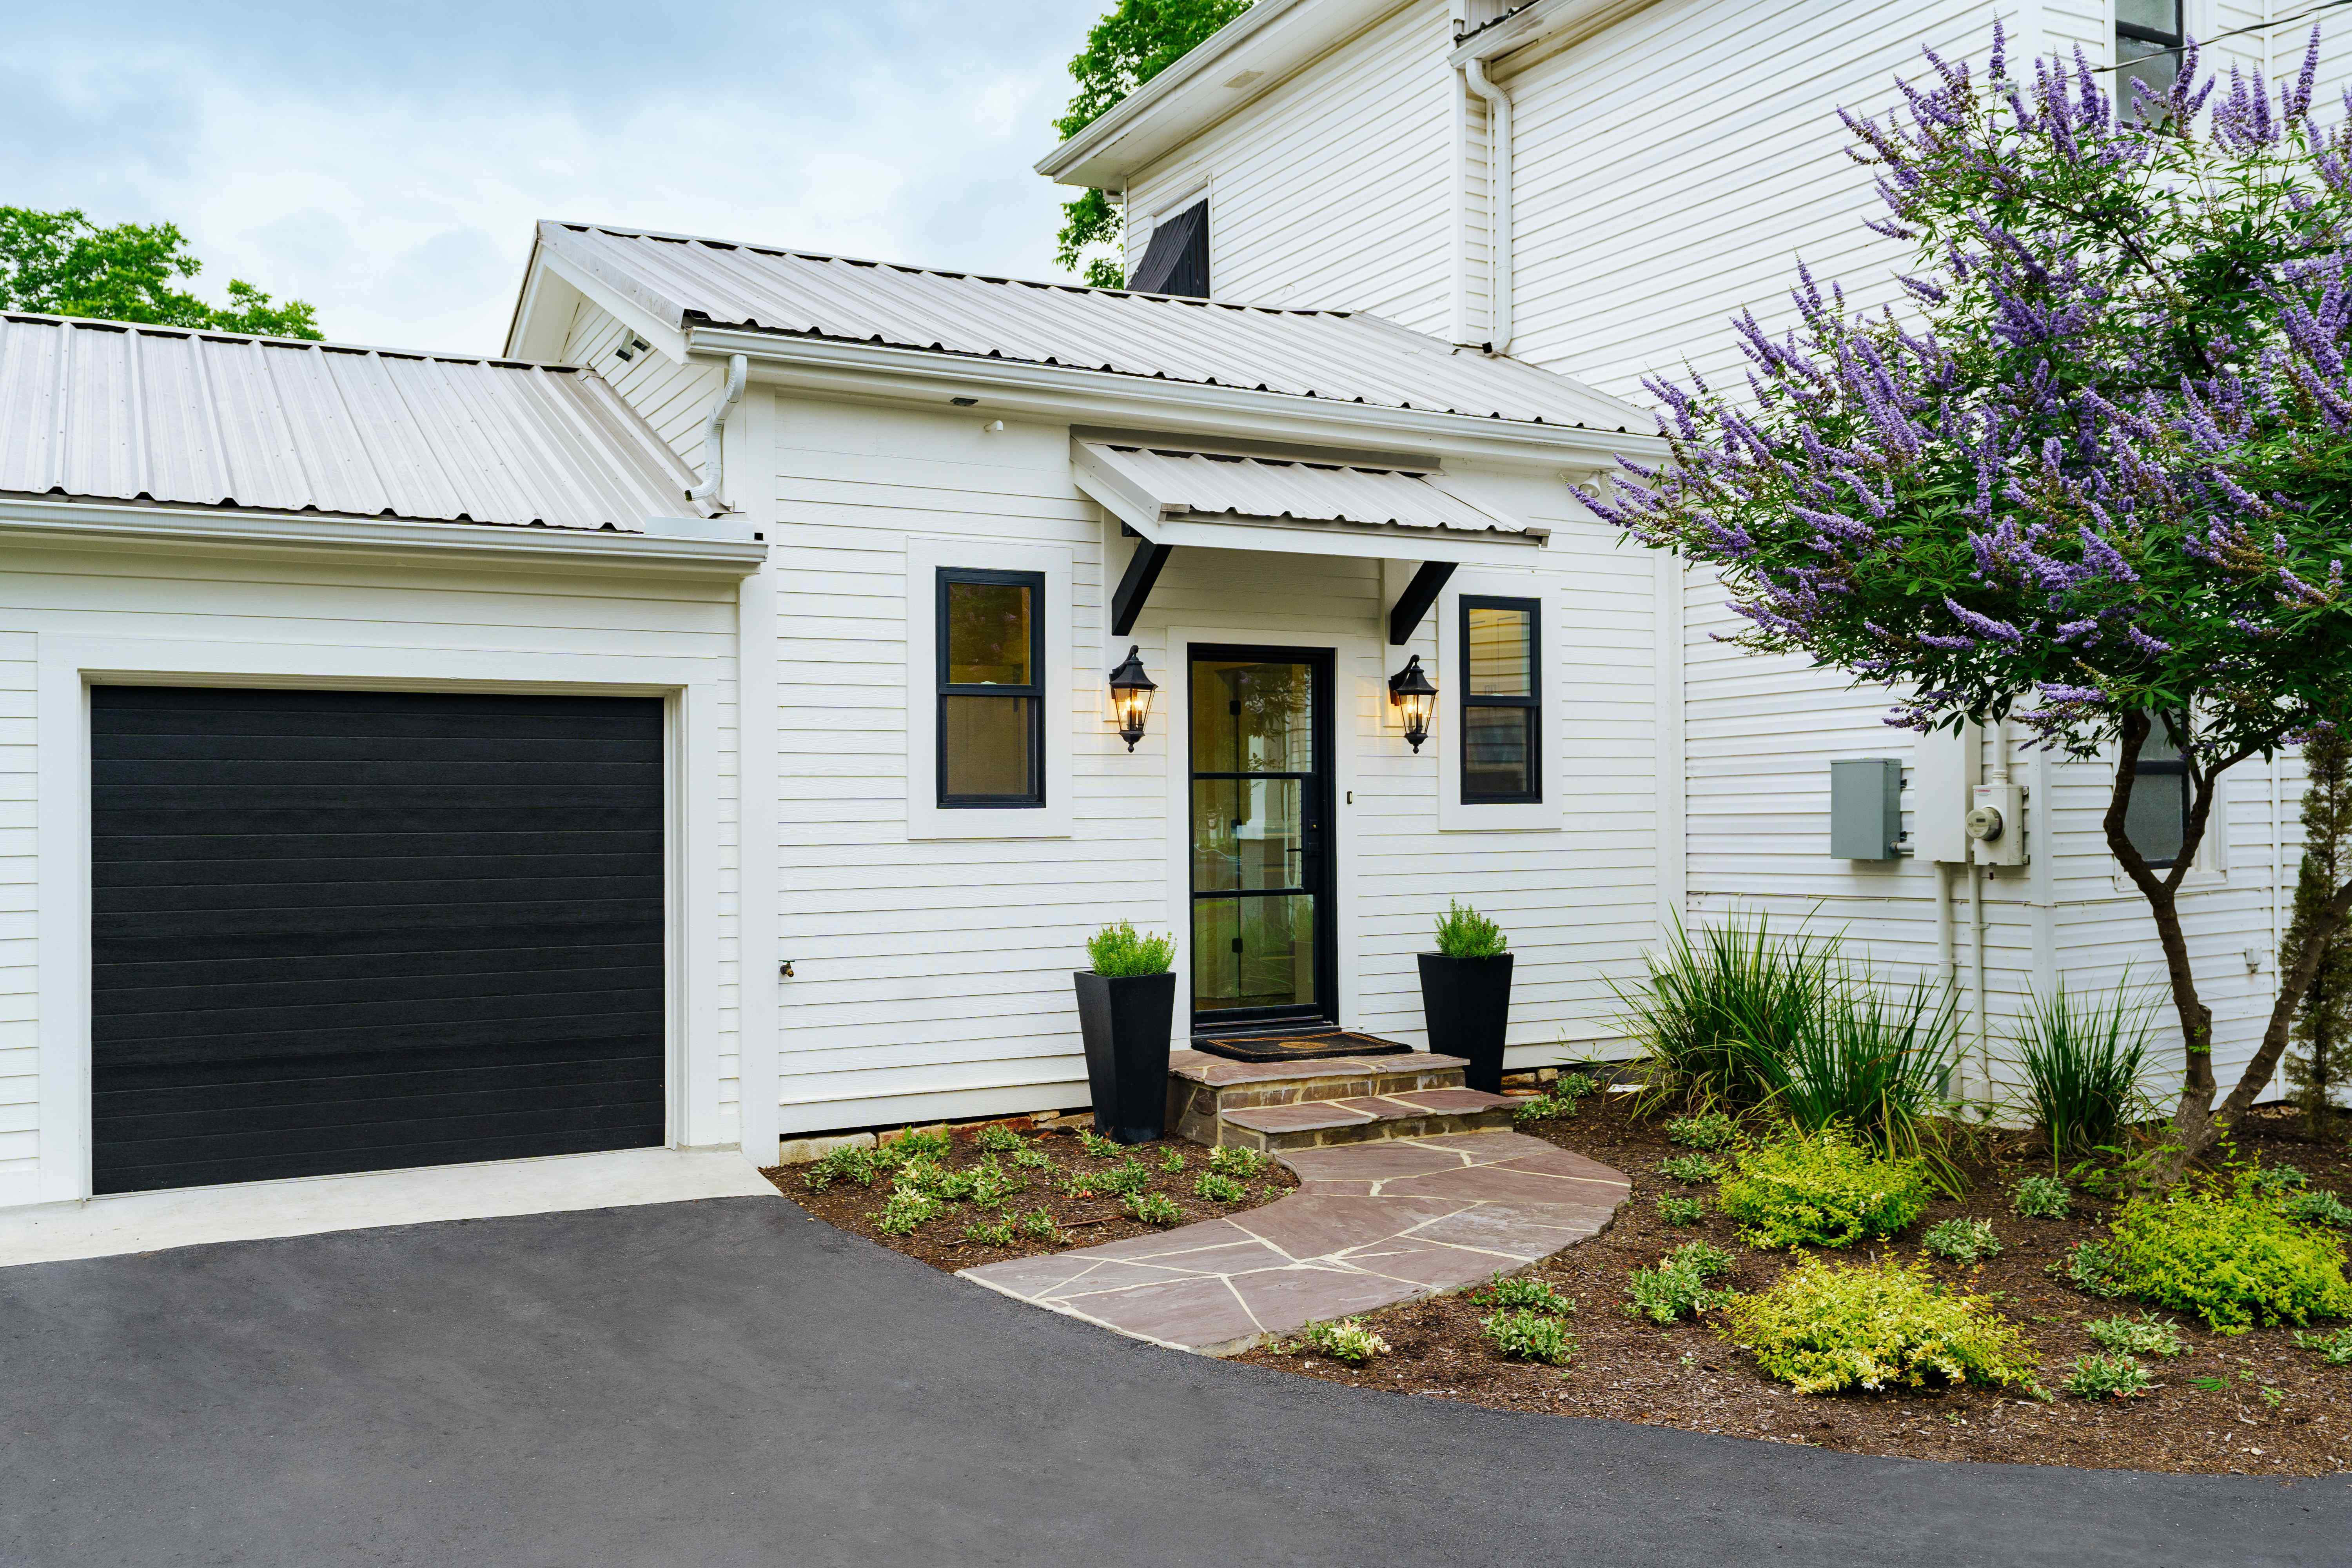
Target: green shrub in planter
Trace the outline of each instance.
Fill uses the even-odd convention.
[[[1835,1266],[1808,1258],[1764,1291],[1736,1298],[1727,1307],[1727,1336],[1754,1356],[1764,1373],[1807,1394],[1829,1394],[1853,1387],[1876,1390],[1898,1384],[1913,1387],[1968,1384],[2003,1387],[2034,1383],[2036,1367],[2021,1332],[1980,1299],[1948,1291],[1919,1268],[1892,1262]]]
[[[1131,922],[1124,920],[1102,928],[1087,944],[1090,964],[1095,974],[1114,978],[1156,975],[1171,971],[1174,949],[1171,937],[1139,933]]]
[[[2343,1248],[2334,1237],[2298,1223],[2284,1213],[2282,1202],[2243,1178],[2231,1190],[2210,1187],[2132,1198],[2115,1219],[2105,1248],[2116,1287],[2126,1295],[2200,1316],[2215,1331],[2231,1334],[2260,1325],[2307,1325],[2314,1318],[2352,1316],[2352,1283],[2345,1279]]]
[[[1932,1195],[1925,1169],[1918,1160],[1879,1156],[1834,1130],[1814,1134],[1791,1131],[1738,1155],[1738,1173],[1722,1182],[1717,1205],[1759,1247],[1787,1247],[1808,1244],[1833,1247],[1899,1232],[1917,1219]]]
[[[1449,900],[1449,912],[1436,921],[1435,937],[1438,954],[1449,958],[1486,958],[1498,956],[1508,949],[1507,938],[1496,922],[1467,906]]]

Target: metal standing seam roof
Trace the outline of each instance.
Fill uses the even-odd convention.
[[[1115,473],[1135,493],[1150,498],[1162,516],[1226,516],[1523,534],[1538,531],[1486,510],[1442,489],[1428,473],[1244,456],[1232,456],[1087,440],[1079,443],[1089,458]]]
[[[688,237],[542,221],[540,244],[679,331],[699,323],[1403,409],[1647,435],[1656,426],[1651,413],[1526,363],[1464,349],[1361,312],[1254,306],[935,270]]]
[[[76,319],[12,314],[0,317],[0,492],[409,520],[640,531],[648,518],[687,514],[695,477],[600,377],[577,369]]]

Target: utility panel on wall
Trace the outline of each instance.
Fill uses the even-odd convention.
[[[1832,816],[1831,852],[1833,857],[1853,860],[1882,861],[1897,859],[1902,831],[1900,808],[1902,764],[1898,759],[1839,759],[1832,762]]]

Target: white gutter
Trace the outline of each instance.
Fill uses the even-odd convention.
[[[698,353],[745,353],[762,363],[762,384],[943,403],[954,395],[981,395],[989,413],[1023,413],[1092,425],[1249,436],[1265,440],[1359,447],[1370,444],[1425,445],[1442,453],[1513,461],[1612,468],[1618,453],[1651,463],[1668,458],[1665,440],[1653,433],[1433,412],[1048,365],[735,328],[698,326],[690,333],[691,347]]]
[[[688,499],[698,501],[717,499],[723,479],[723,433],[730,415],[740,399],[748,378],[748,358],[739,352],[730,355],[724,390],[706,420],[703,446],[703,481],[687,491]]]
[[[1462,64],[1465,82],[1486,103],[1488,115],[1488,184],[1491,316],[1488,345],[1492,353],[1507,354],[1513,336],[1513,162],[1512,104],[1509,94],[1488,79],[1483,59],[1474,56]]]
[[[364,553],[376,557],[541,567],[646,570],[739,577],[757,569],[769,548],[749,526],[715,519],[649,519],[638,531],[414,521],[99,501],[0,498],[0,543],[47,543],[142,548],[230,548],[243,551]]]

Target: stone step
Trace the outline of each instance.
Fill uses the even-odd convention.
[[[1213,1146],[1219,1115],[1229,1110],[1462,1087],[1465,1059],[1424,1052],[1363,1058],[1338,1058],[1316,1061],[1257,1063],[1237,1061],[1187,1048],[1171,1051],[1169,1079],[1168,1126],[1179,1136]]]
[[[1217,1142],[1274,1152],[1393,1139],[1412,1139],[1509,1128],[1517,1100],[1459,1087],[1441,1087],[1388,1093],[1232,1109],[1219,1113]]]

